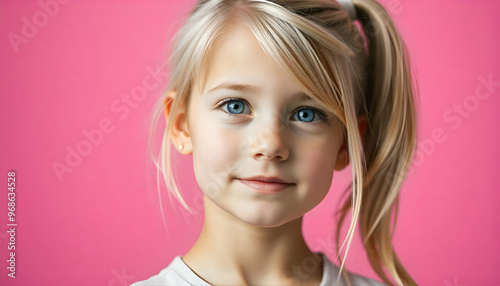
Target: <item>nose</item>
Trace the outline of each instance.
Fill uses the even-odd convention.
[[[279,119],[275,119],[267,122],[263,126],[259,128],[255,135],[256,135],[251,145],[251,153],[253,158],[257,160],[282,161],[287,160],[289,156],[289,150],[288,143],[286,139],[286,131],[283,125],[279,121]]]

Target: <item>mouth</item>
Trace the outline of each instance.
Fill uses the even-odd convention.
[[[278,193],[291,186],[297,185],[295,183],[291,183],[277,177],[268,177],[258,176],[260,177],[255,177],[238,179],[241,183],[259,193],[269,194],[273,194]]]

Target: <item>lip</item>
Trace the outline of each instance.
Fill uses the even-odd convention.
[[[280,178],[276,177],[270,177],[258,176],[254,177],[238,179],[240,182],[256,191],[257,193],[272,194],[278,193],[289,187],[296,184],[290,183]]]

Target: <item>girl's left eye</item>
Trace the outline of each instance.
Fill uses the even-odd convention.
[[[292,115],[292,119],[295,120],[305,122],[314,122],[319,120],[319,121],[323,120],[326,116],[316,109],[308,107],[305,107],[300,109]]]

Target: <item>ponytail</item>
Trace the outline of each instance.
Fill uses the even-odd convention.
[[[413,95],[412,80],[407,49],[387,11],[379,4],[373,0],[353,0],[359,20],[365,31],[368,53],[365,88],[364,89],[367,123],[364,138],[364,148],[367,172],[364,179],[359,219],[361,236],[372,268],[385,283],[392,285],[388,277],[387,271],[398,285],[417,285],[403,266],[396,254],[392,244],[392,231],[391,222],[396,222],[399,191],[408,170],[415,146],[416,138],[416,119]],[[349,197],[341,208],[337,236],[339,237],[340,226],[352,204]],[[394,214],[394,220],[390,219]]]

